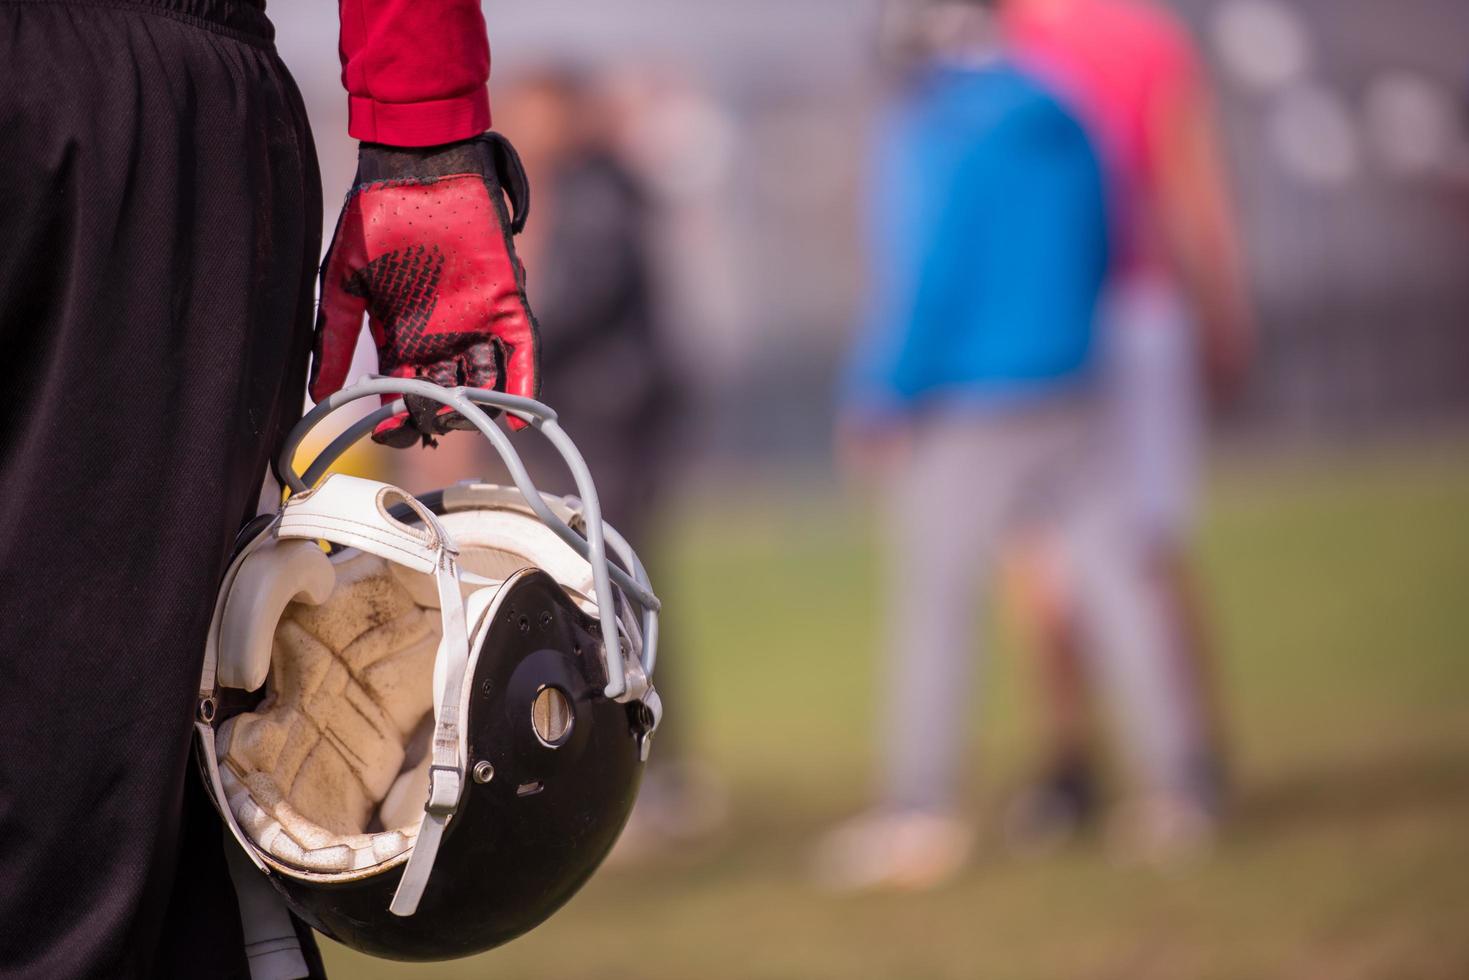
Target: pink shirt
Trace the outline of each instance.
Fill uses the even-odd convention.
[[[1191,97],[1201,73],[1187,30],[1168,12],[1148,0],[1039,0],[1009,3],[1003,20],[1007,39],[1016,57],[1049,81],[1091,127],[1112,181],[1120,266],[1124,271],[1156,267],[1162,263],[1161,248],[1151,215],[1157,182],[1156,129],[1169,107]]]

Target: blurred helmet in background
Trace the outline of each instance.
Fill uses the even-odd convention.
[[[998,0],[884,0],[879,24],[878,57],[886,69],[906,74],[936,60],[964,60],[992,49],[995,38],[994,13]]]

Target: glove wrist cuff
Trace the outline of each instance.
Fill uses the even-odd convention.
[[[466,173],[485,174],[493,172],[493,157],[481,135],[469,139],[432,147],[412,148],[365,142],[360,145],[356,183],[361,184],[389,180],[426,179]]]

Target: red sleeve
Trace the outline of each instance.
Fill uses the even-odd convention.
[[[468,138],[489,129],[491,120],[487,87],[491,61],[486,28],[478,0],[340,0],[340,55],[343,67],[343,83],[349,95],[349,134],[356,139],[400,146],[428,146]]]

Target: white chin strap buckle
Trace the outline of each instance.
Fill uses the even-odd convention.
[[[435,765],[430,768],[430,790],[425,812],[436,815],[446,816],[454,812],[460,798],[462,787],[462,778],[459,769]]]

